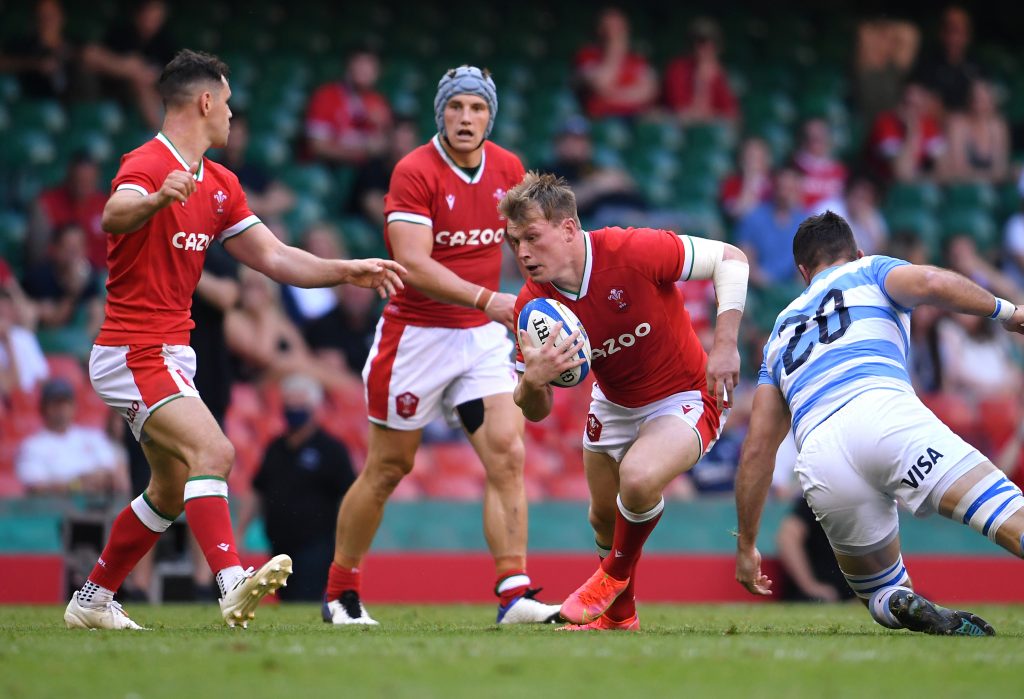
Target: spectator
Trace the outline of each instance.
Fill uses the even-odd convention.
[[[779,559],[784,573],[781,588],[781,599],[785,601],[804,601],[837,602],[856,598],[839,567],[826,535],[815,515],[801,495],[795,500],[792,510],[781,520],[776,539]]]
[[[971,405],[976,405],[983,400],[994,397],[1019,395],[1022,384],[1022,374],[1020,368],[1012,359],[1009,337],[994,324],[983,317],[954,314],[949,318],[940,319],[938,331],[944,391]]]
[[[320,601],[323,595],[323,584],[333,557],[336,513],[342,498],[354,481],[355,476],[347,448],[320,428],[315,416],[323,401],[323,391],[320,383],[307,376],[293,373],[282,381],[282,393],[286,432],[269,444],[253,482],[256,498],[246,502],[239,518],[239,539],[258,512],[262,513],[266,534],[274,553],[289,552],[295,565],[287,587],[278,594],[286,601]]]
[[[595,162],[589,124],[585,118],[575,115],[565,122],[557,135],[554,146],[555,160],[547,165],[544,170],[566,179],[575,192],[579,216],[587,221],[602,220],[616,216],[608,210],[646,210],[646,203],[638,192],[634,181],[626,171],[617,167],[602,166]]]
[[[106,270],[107,234],[102,228],[102,212],[109,194],[100,187],[100,171],[96,162],[86,153],[80,152],[73,155],[68,163],[65,180],[62,184],[43,191],[38,198],[32,218],[32,228],[28,241],[28,258],[31,264],[38,264],[43,257],[54,230],[73,225],[84,231],[86,236],[86,256],[95,270]]]
[[[388,147],[387,137],[392,121],[391,109],[386,98],[374,89],[380,73],[379,57],[369,49],[362,49],[350,54],[344,78],[316,88],[309,104],[306,117],[306,137],[310,153],[314,158],[334,164],[357,165],[386,152]]]
[[[1024,298],[1024,291],[1010,275],[1002,273],[996,266],[979,253],[975,239],[971,235],[959,234],[950,237],[945,241],[946,249],[947,266],[963,275],[1001,298],[1017,299]]]
[[[0,72],[16,74],[21,88],[21,97],[29,99],[56,99],[67,101],[91,96],[89,75],[83,70],[80,58],[81,49],[64,36],[65,15],[60,0],[37,0],[35,7],[35,30],[33,34],[15,37],[0,50]]]
[[[793,236],[806,215],[802,205],[803,193],[800,172],[791,166],[785,166],[774,173],[772,201],[757,206],[739,222],[736,235],[737,242],[747,256],[750,267],[750,285],[763,289],[778,283],[788,283],[796,280],[796,269],[792,261],[791,249]]]
[[[384,209],[384,196],[388,190],[392,171],[399,160],[418,146],[420,142],[417,126],[414,120],[407,118],[398,118],[392,127],[388,142],[389,146],[387,152],[382,155],[371,158],[359,166],[347,207],[349,213],[361,216],[382,230],[385,226]]]
[[[373,335],[376,318],[367,316],[377,309],[372,292],[365,317],[358,319],[348,317],[345,304],[346,297],[357,299],[365,296],[342,287],[310,289],[285,285],[281,287],[281,298],[284,308],[292,322],[299,328],[306,343],[319,359],[342,372],[350,370],[356,375],[362,372],[362,364],[356,364],[353,360],[360,357],[365,361]],[[312,226],[303,236],[302,248],[321,258],[332,259],[349,257],[341,242],[341,232],[326,223]]]
[[[223,152],[223,164],[236,174],[245,192],[250,209],[265,222],[270,221],[277,222],[277,218],[293,207],[295,202],[295,194],[287,185],[276,179],[264,168],[246,161],[246,153],[249,143],[249,123],[246,115],[238,113],[231,118],[230,138]]]
[[[877,176],[885,182],[895,179],[902,181],[912,181],[931,170],[945,150],[946,144],[939,124],[931,113],[930,98],[925,88],[921,84],[910,82],[905,86],[898,107],[894,110],[880,114],[875,121],[868,140],[868,159],[871,163]]]
[[[122,459],[114,445],[102,431],[73,424],[76,407],[73,387],[65,379],[55,378],[44,383],[41,393],[40,406],[43,428],[23,442],[16,458],[16,474],[30,494],[64,494],[76,492],[107,494],[127,494],[127,477]]]
[[[771,194],[771,181],[772,155],[767,143],[759,137],[748,137],[741,146],[737,171],[725,178],[720,189],[720,202],[728,216],[734,220],[741,219],[759,205],[768,201]]]
[[[1007,254],[1002,267],[1018,286],[1024,287],[1024,195],[1018,205],[1018,211],[1008,219],[1004,227],[1003,244]]]
[[[85,233],[79,226],[72,224],[56,231],[49,246],[46,259],[39,265],[29,271],[24,280],[26,294],[35,301],[38,309],[40,342],[46,351],[69,353],[81,357],[87,356],[103,318],[102,285],[100,275],[90,264],[85,252],[86,242]]]
[[[632,117],[641,114],[653,106],[657,91],[656,74],[643,56],[631,50],[629,21],[620,9],[612,7],[602,11],[598,17],[596,32],[597,44],[585,46],[576,54],[575,67],[581,102],[585,113],[592,118],[615,117]]]
[[[28,393],[32,392],[38,383],[48,376],[49,371],[46,359],[33,332],[19,324],[15,301],[10,292],[4,287],[0,285],[0,399],[8,397],[17,392]]]
[[[885,18],[863,21],[858,27],[854,75],[856,99],[863,124],[872,124],[879,114],[892,110],[898,105],[902,87],[916,59],[920,42],[920,33],[916,26],[910,22]]]
[[[960,112],[967,109],[970,98],[971,83],[982,75],[969,52],[972,35],[971,18],[964,8],[954,5],[946,8],[943,12],[939,38],[940,46],[922,56],[914,70],[914,78],[921,82],[939,97],[944,108],[950,112]]]
[[[726,73],[719,60],[721,48],[721,34],[718,24],[710,18],[697,18],[690,25],[689,33],[692,49],[690,54],[671,61],[666,68],[663,91],[665,103],[674,115],[684,124],[722,122],[733,123],[738,115],[738,105],[729,85]]]
[[[803,123],[801,144],[794,156],[794,164],[803,175],[803,204],[809,214],[821,213],[822,209],[818,206],[821,202],[840,198],[843,194],[847,173],[845,165],[834,156],[831,130],[827,121],[822,118],[812,118]]]
[[[879,201],[878,187],[870,178],[863,175],[857,175],[848,180],[844,199],[827,200],[820,202],[816,208],[817,212],[830,210],[844,218],[850,225],[858,247],[866,255],[883,254],[888,242],[888,226],[882,213],[878,207]]]
[[[350,388],[355,380],[351,375],[339,373],[337,364],[315,357],[297,328],[281,309],[273,284],[266,276],[248,268],[242,268],[240,272],[241,300],[240,306],[227,312],[225,323],[225,337],[227,346],[239,362],[238,378],[244,381],[277,380],[286,375],[296,372],[304,372],[313,375],[324,385],[332,389]]]
[[[34,330],[38,320],[38,309],[36,305],[25,293],[6,260],[0,257],[0,290],[8,295],[13,303],[13,322],[29,330]]]
[[[954,181],[980,181],[994,183],[1003,182],[1009,176],[1010,138],[1006,120],[998,111],[991,84],[981,80],[976,80],[971,83],[969,106],[966,113],[952,113],[947,121],[949,148],[943,163],[943,173],[946,179]]]
[[[175,54],[177,45],[166,26],[167,6],[165,0],[143,0],[136,7],[130,22],[115,25],[106,36],[102,44],[91,44],[83,51],[86,66],[108,79],[110,92],[125,104],[134,103],[147,124],[154,129],[160,128],[163,114],[162,104],[156,86],[162,68]]]

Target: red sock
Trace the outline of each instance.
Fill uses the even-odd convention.
[[[112,526],[109,538],[97,563],[87,579],[102,587],[116,592],[131,571],[139,561],[155,544],[162,532],[154,531],[145,525],[130,504],[121,511]]]
[[[187,480],[185,488],[185,512],[190,527],[205,557],[212,572],[217,573],[225,568],[241,565],[235,543],[227,497],[227,483],[222,479],[210,477],[198,477]]]
[[[630,573],[630,579],[627,586],[605,613],[609,620],[619,622],[625,621],[631,618],[636,614],[635,597],[636,566]]]
[[[342,567],[332,561],[329,572],[326,594],[328,600],[335,600],[339,599],[343,592],[351,590],[360,593],[360,572],[359,568],[352,568]]]
[[[602,564],[603,570],[610,576],[618,580],[627,579],[642,551],[642,547],[659,520],[664,507],[664,500],[660,501],[657,506],[648,512],[639,514],[633,513],[623,514],[624,507],[619,499],[611,554],[606,557]],[[634,521],[641,518],[644,521]]]
[[[498,576],[495,587],[495,594],[499,596],[501,606],[506,606],[514,600],[524,594],[528,589],[531,582],[529,577],[524,569],[514,569],[516,570],[506,571]]]

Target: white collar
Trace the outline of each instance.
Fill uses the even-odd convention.
[[[593,251],[591,238],[589,232],[583,230],[582,232],[585,245],[585,257],[583,275],[579,292],[566,291],[552,282],[552,286],[561,294],[572,301],[578,301],[584,297],[588,291],[593,265]]]
[[[483,177],[486,161],[486,149],[482,149],[481,154],[481,161],[475,175],[471,177],[459,166],[454,161],[444,148],[440,141],[440,136],[438,133],[430,140],[440,155],[458,177],[468,184],[477,184]]]
[[[173,144],[161,131],[154,137],[163,144],[167,148],[186,171],[190,170],[190,165],[182,156]],[[198,171],[194,178],[197,182],[202,182],[205,170],[204,159],[201,157]]]

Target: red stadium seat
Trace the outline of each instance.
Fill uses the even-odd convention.
[[[477,479],[467,477],[452,477],[448,478],[437,478],[425,484],[425,493],[432,498],[465,501],[474,501],[482,499],[483,493],[483,478]]]
[[[68,381],[74,388],[76,395],[80,396],[83,391],[92,389],[84,367],[79,359],[71,355],[53,354],[46,357],[50,376],[62,378]]]
[[[473,448],[467,443],[439,443],[429,445],[435,465],[435,470],[440,478],[454,478],[461,477],[478,479],[482,481],[484,477],[484,470]]]
[[[548,497],[552,499],[571,500],[589,500],[590,495],[586,480],[581,474],[562,474],[548,479],[547,486],[547,491]]]
[[[988,439],[989,447],[996,449],[1002,448],[1013,434],[1021,420],[1021,407],[1017,398],[1009,396],[983,400],[978,407],[978,418],[980,427]]]

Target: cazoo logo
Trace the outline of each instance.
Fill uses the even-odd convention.
[[[646,337],[651,331],[651,324],[644,322],[636,326],[632,333],[624,333],[618,336],[604,340],[600,347],[593,347],[592,352],[592,359],[605,358],[622,350],[633,346],[639,338]]]
[[[211,236],[200,233],[193,233],[177,232],[172,238],[172,245],[179,249],[198,251],[202,251],[208,248],[211,240]]]
[[[505,232],[503,228],[495,230],[488,228],[486,229],[471,229],[468,233],[464,231],[440,231],[435,234],[435,244],[450,247],[465,245],[486,245],[502,242]]]

